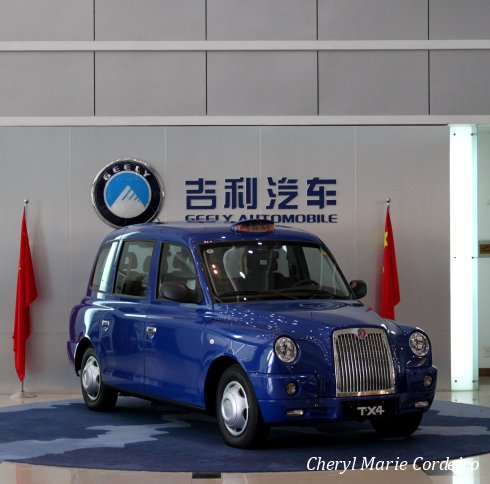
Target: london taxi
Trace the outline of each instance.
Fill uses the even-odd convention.
[[[122,228],[111,233],[102,243],[93,268],[86,295],[72,311],[70,321],[69,357],[81,381],[81,389],[86,406],[92,410],[107,411],[114,407],[120,394],[182,404],[214,414],[226,444],[241,448],[254,447],[264,440],[271,426],[316,421],[368,420],[379,434],[387,436],[408,436],[416,430],[434,398],[437,370],[432,364],[431,343],[422,329],[383,318],[360,301],[366,294],[366,283],[359,281],[347,282],[328,248],[313,234],[263,221],[247,221],[235,224],[150,223]]]

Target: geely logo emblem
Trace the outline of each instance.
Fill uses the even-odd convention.
[[[160,212],[163,202],[164,194],[159,176],[148,164],[141,161],[129,159],[122,159],[109,164],[96,176],[92,189],[92,202],[97,213],[105,222],[114,227],[121,227],[133,224],[148,222],[154,219]]]
[[[357,331],[357,335],[359,339],[365,339],[367,335],[367,331],[363,328],[359,328]]]

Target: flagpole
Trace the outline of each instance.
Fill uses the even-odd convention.
[[[26,398],[32,398],[37,397],[37,395],[33,393],[27,392],[24,390],[24,380],[21,380],[20,385],[20,390],[9,397],[11,399],[20,400]],[[24,215],[26,223],[27,223],[27,207],[29,203],[29,199],[24,199]]]

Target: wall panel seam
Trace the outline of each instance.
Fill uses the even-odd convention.
[[[440,50],[490,50],[490,40],[409,40],[355,41],[333,41],[317,40],[315,41],[35,41],[0,41],[0,52],[71,52],[152,51],[371,51]]]
[[[431,126],[438,125],[443,126],[453,124],[481,124],[490,125],[490,115],[319,115],[293,116],[289,115],[253,116],[217,116],[204,115],[200,116],[0,116],[0,127],[51,126],[68,126],[164,126],[347,126],[362,125],[391,126],[424,125]]]

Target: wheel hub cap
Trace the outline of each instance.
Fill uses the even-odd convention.
[[[234,381],[229,383],[224,390],[221,405],[221,412],[225,425],[231,434],[237,436],[243,433],[246,428],[248,420],[248,402],[245,391],[240,383]]]
[[[83,387],[86,392],[88,396],[91,400],[95,400],[99,394],[100,388],[100,369],[97,361],[92,355],[87,361],[83,369],[81,379]]]

